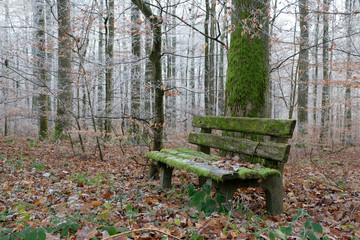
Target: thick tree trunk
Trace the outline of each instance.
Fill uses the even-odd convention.
[[[265,106],[265,100],[268,76],[267,72],[268,64],[268,26],[266,18],[260,18],[259,24],[255,27],[247,24],[243,25],[242,19],[246,19],[251,15],[252,11],[266,11],[265,4],[260,0],[253,1],[241,0],[234,1],[235,10],[233,17],[236,30],[232,33],[228,59],[228,65],[225,94],[225,115],[236,116],[243,116],[256,117],[264,116]]]
[[[71,39],[69,35],[71,32],[71,25],[70,4],[70,0],[58,0],[57,4],[58,12],[58,80],[58,90],[59,92],[57,102],[57,118],[55,123],[55,127],[54,138],[58,138],[60,137],[67,136],[67,134],[63,134],[63,130],[69,130],[71,123],[72,99],[72,78],[71,74],[72,70],[71,57]]]

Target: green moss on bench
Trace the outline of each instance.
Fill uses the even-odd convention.
[[[157,151],[153,151],[146,154],[146,157],[162,162],[172,167],[195,173],[196,175],[211,178],[217,181],[223,181],[223,176],[226,175],[230,175],[234,174],[231,171],[219,169],[203,163],[198,163],[194,161],[187,160],[183,158],[177,156],[159,152]]]
[[[281,173],[278,170],[270,168],[260,167],[255,169],[257,170],[255,171],[258,171],[261,175],[263,179],[267,179],[269,177],[274,177],[272,176],[281,177]]]
[[[239,132],[257,134],[264,135],[268,135],[276,137],[281,137],[290,138],[294,130],[296,121],[288,119],[271,119],[259,118],[237,117],[229,117],[207,116],[195,116],[193,119],[193,126],[197,127],[222,130],[229,131],[235,131]]]
[[[209,155],[202,152],[197,151],[183,148],[179,148],[177,149],[162,149],[161,152],[166,153],[173,155],[175,155],[182,158],[189,159],[195,158],[204,161],[204,162],[215,161],[222,159],[221,157],[214,155]]]
[[[259,167],[252,169],[247,168],[243,167],[236,171],[232,171],[219,168],[203,163],[196,162],[193,160],[195,156],[200,155],[202,156],[201,160],[211,159],[211,158],[219,160],[221,157],[206,154],[192,150],[186,151],[189,154],[184,154],[182,149],[177,150],[171,149],[164,149],[160,151],[162,152],[154,151],[150,152],[146,154],[146,157],[159,161],[168,165],[172,167],[192,172],[199,176],[203,176],[209,178],[211,178],[217,181],[222,181],[226,179],[239,179],[243,180],[250,179],[265,179],[272,176],[281,176],[280,172],[274,169]]]

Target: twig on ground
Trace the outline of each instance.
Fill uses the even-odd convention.
[[[150,164],[146,164],[140,163],[136,160],[136,156],[130,156],[130,160],[131,159],[137,164],[141,166],[148,167],[146,166],[150,166]]]
[[[124,235],[131,233],[142,231],[155,231],[168,236],[169,237],[179,240],[181,240],[181,239],[173,235],[167,233],[158,229],[150,228],[138,228],[140,229],[136,229],[124,232],[114,235],[111,236],[103,239],[104,240],[112,239],[112,238]]]

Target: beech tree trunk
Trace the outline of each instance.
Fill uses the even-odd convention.
[[[35,52],[35,67],[34,74],[37,79],[36,84],[36,88],[41,91],[39,94],[35,105],[38,110],[39,118],[39,139],[42,140],[49,138],[48,109],[48,95],[46,94],[47,90],[47,80],[46,59],[46,55],[45,26],[45,0],[36,0],[34,7],[34,16],[35,26],[37,26],[35,36],[37,44],[34,50]]]
[[[344,144],[349,146],[352,145],[352,112],[351,108],[352,106],[351,99],[351,95],[352,73],[351,59],[352,45],[352,38],[349,36],[352,32],[352,17],[350,14],[349,16],[347,28],[347,48],[346,71],[346,83],[345,96],[345,100],[344,129],[344,141],[343,139]],[[351,14],[353,8],[354,2],[353,0],[346,0],[346,8],[347,12]]]
[[[114,53],[113,49],[114,43],[114,22],[115,24],[114,15],[114,0],[106,1],[107,15],[105,22],[105,34],[106,38],[105,41],[105,60],[106,64],[105,81],[105,112],[106,114],[105,125],[104,127],[107,134],[111,133],[111,117],[113,106],[113,97],[114,93],[113,84],[113,57]]]
[[[298,107],[297,111],[298,115],[298,133],[301,137],[307,134],[308,112],[308,92],[309,70],[309,43],[308,10],[308,0],[299,0],[300,20],[300,45],[299,56],[298,79]]]
[[[136,5],[131,8],[131,42],[133,58],[133,63],[131,67],[131,114],[132,118],[137,119],[140,117],[140,87],[141,81],[140,61],[139,61],[141,53],[141,44],[140,39],[139,26],[138,22],[140,21],[139,11]],[[131,132],[133,135],[134,140],[138,141],[139,137],[139,126],[134,122],[131,126]]]
[[[72,99],[72,78],[71,74],[72,70],[71,57],[71,39],[69,35],[71,32],[71,25],[70,4],[70,0],[57,0],[58,18],[58,85],[58,89],[59,93],[57,99],[57,118],[55,123],[55,127],[54,138],[59,138],[65,136],[63,133],[64,130],[69,130],[71,123]]]
[[[324,4],[323,25],[323,77],[322,98],[321,121],[320,142],[325,144],[328,136],[329,136],[329,132],[330,128],[329,129],[330,115],[330,87],[329,54],[329,39],[330,41],[329,32],[329,22],[328,18],[329,4],[329,0],[324,0]]]

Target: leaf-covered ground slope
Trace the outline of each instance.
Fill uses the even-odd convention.
[[[187,191],[188,184],[197,185],[197,180],[195,176],[182,171],[175,170],[174,186],[173,190],[161,191],[158,181],[146,179],[147,170],[145,152],[133,147],[124,147],[125,157],[117,145],[104,147],[105,162],[100,162],[95,155],[95,147],[88,146],[89,153],[83,155],[75,146],[75,156],[69,142],[43,143],[28,139],[0,138],[0,229],[4,236],[15,235],[30,225],[29,231],[41,227],[47,228],[46,239],[70,238],[75,239],[105,238],[115,234],[128,231],[129,233],[117,236],[112,239],[172,239],[171,236],[181,239],[218,239],[269,239],[272,233],[279,236],[291,228],[290,239],[295,239],[307,225],[308,218],[302,216],[293,223],[293,218],[302,208],[313,217],[311,226],[316,230],[318,222],[322,227],[323,234],[315,233],[317,237],[326,235],[334,239],[353,239],[360,238],[360,199],[359,148],[352,148],[337,152],[302,149],[294,149],[285,170],[285,214],[272,217],[266,215],[264,194],[261,189],[251,188],[237,194],[236,201],[243,203],[237,209],[233,209],[230,214],[218,213],[206,214],[189,205],[190,200]]]

